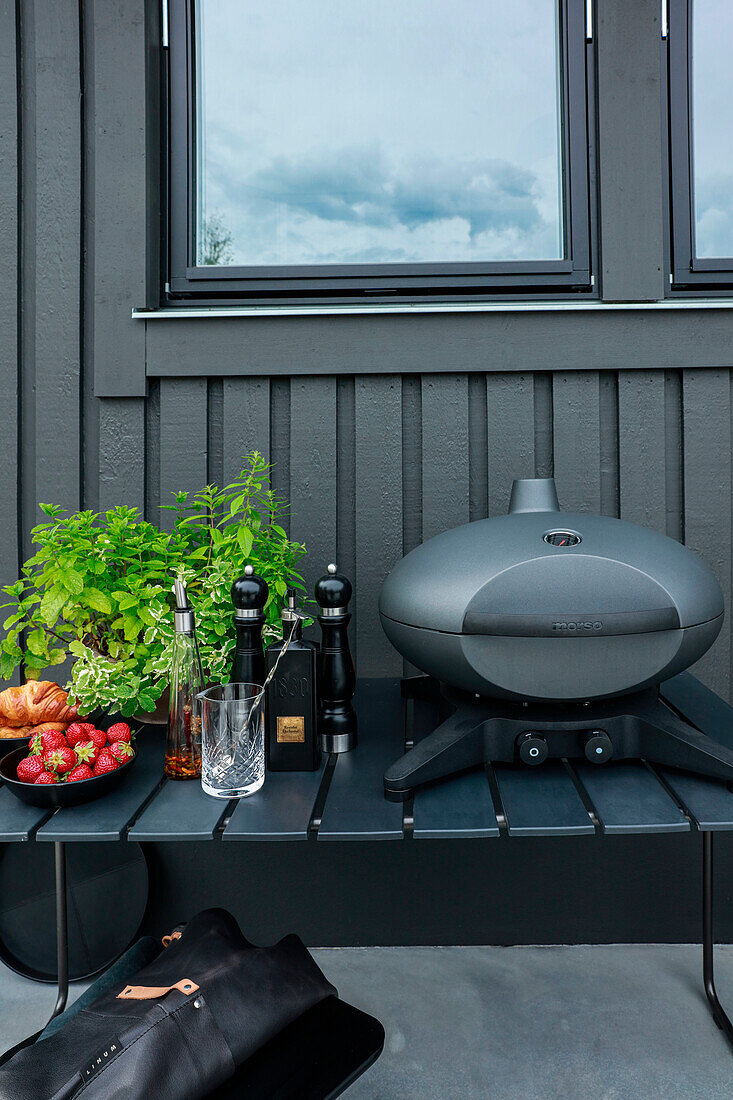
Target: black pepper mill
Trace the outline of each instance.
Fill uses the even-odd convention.
[[[244,575],[232,582],[231,595],[235,609],[236,645],[232,666],[230,683],[251,683],[264,686],[266,671],[266,666],[262,636],[262,631],[265,621],[264,609],[269,593],[268,585],[263,578],[257,575],[251,565],[246,565]]]
[[[266,705],[267,751],[267,768],[272,771],[312,771],[319,767],[321,754],[319,749],[317,731],[316,644],[302,639],[303,614],[296,605],[297,590],[289,587],[286,594],[286,605],[282,610],[283,640],[270,645],[266,652],[267,670],[274,673],[267,689]]]
[[[355,748],[357,743],[357,716],[351,702],[354,693],[356,681],[354,663],[350,650],[347,630],[351,617],[348,607],[352,594],[352,585],[346,577],[338,574],[336,564],[327,566],[327,573],[318,580],[315,587],[315,598],[321,609],[318,619],[322,632],[322,641],[319,662],[319,732],[322,751],[341,753]]]

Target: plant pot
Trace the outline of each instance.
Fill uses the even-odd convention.
[[[135,718],[142,723],[148,725],[166,725],[168,720],[170,692],[167,687],[156,704],[154,711],[150,712],[141,712],[136,714]]]

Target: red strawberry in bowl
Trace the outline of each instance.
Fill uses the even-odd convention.
[[[66,782],[76,782],[92,778],[94,773],[87,763],[81,763],[72,769],[66,776]]]
[[[39,776],[45,772],[45,768],[44,763],[41,757],[37,755],[29,755],[21,760],[17,767],[17,779],[26,783],[34,783]]]
[[[120,765],[126,763],[134,754],[134,750],[128,742],[122,740],[118,740],[110,744],[109,751],[114,758]]]
[[[107,737],[110,745],[118,741],[130,743],[132,735],[129,725],[125,722],[120,721],[110,726],[107,731]]]
[[[67,746],[67,741],[62,729],[49,729],[34,735],[29,742],[29,747],[31,755],[38,755],[42,756],[56,748]]]
[[[76,752],[66,744],[44,754],[43,759],[47,769],[58,774],[65,774],[78,764]]]
[[[100,749],[90,740],[78,742],[74,747],[76,758],[79,764],[85,764],[92,768],[96,762]]]
[[[95,765],[93,769],[93,775],[98,776],[103,775],[113,771],[119,767],[119,763],[108,749],[105,748],[100,751]]]
[[[59,776],[54,773],[47,771],[43,771],[36,779],[34,782],[37,785],[55,784],[60,782]]]
[[[81,741],[88,741],[91,731],[96,728],[93,723],[81,722],[73,722],[68,727],[66,733],[66,739],[68,744],[73,748]]]
[[[87,739],[92,741],[98,749],[102,749],[107,743],[107,734],[105,731],[94,728],[90,731]]]

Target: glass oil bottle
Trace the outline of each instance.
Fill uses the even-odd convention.
[[[173,588],[176,599],[176,608],[174,614],[174,638],[171,674],[168,731],[165,761],[165,776],[174,779],[195,779],[201,776],[201,726],[200,703],[196,696],[205,689],[202,666],[195,631],[195,616],[188,599],[185,584],[177,578]]]

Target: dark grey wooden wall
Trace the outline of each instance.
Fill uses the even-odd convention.
[[[30,546],[38,499],[101,510],[116,503],[137,504],[154,521],[171,491],[233,476],[242,454],[256,446],[274,462],[274,484],[292,501],[291,534],[307,543],[309,583],[333,557],[356,582],[355,649],[361,674],[399,673],[402,663],[382,638],[375,607],[382,579],[403,553],[445,527],[505,510],[513,476],[555,473],[562,504],[646,523],[697,548],[716,571],[731,606],[733,312],[728,307],[638,310],[636,305],[664,297],[669,271],[664,116],[665,81],[658,0],[598,0],[595,7],[594,211],[599,257],[597,283],[604,301],[629,304],[616,309],[379,316],[132,320],[131,309],[157,304],[160,217],[159,0],[0,0],[0,519],[0,581],[13,579]],[[302,853],[284,849],[248,855],[246,918],[266,925],[275,912],[296,928],[307,910],[312,942],[345,942],[324,920],[321,904],[351,884],[350,936],[384,942],[556,941],[568,935],[568,906],[578,915],[577,939],[639,939],[695,936],[695,854],[673,841],[650,845],[522,846],[494,855],[469,844],[426,850],[386,845],[355,855],[340,845],[314,879]],[[155,875],[202,905],[231,897],[231,865],[222,859],[203,882],[172,853],[156,853]],[[708,684],[730,696],[731,620],[698,671]],[[476,883],[498,876],[515,914],[508,929],[496,925],[489,895],[472,907],[452,900],[476,897]],[[690,886],[684,929],[672,925],[659,877]],[[180,920],[168,889],[152,900],[158,924]],[[602,923],[578,883],[604,888]],[[366,919],[389,882],[392,917]],[[531,877],[536,865],[553,869],[539,886]],[[533,893],[542,892],[544,919],[538,922]],[[283,893],[274,861],[292,887]],[[429,930],[414,914],[434,913]]]
[[[733,313],[726,309],[586,312],[133,321],[131,309],[155,303],[158,283],[159,179],[159,0],[0,0],[0,384],[4,428],[0,462],[0,580],[10,580],[29,551],[38,499],[97,509],[121,502],[139,505],[153,521],[172,491],[232,477],[244,452],[256,447],[273,460],[275,485],[292,503],[290,533],[308,545],[308,582],[334,557],[356,582],[354,641],[362,674],[397,673],[401,662],[383,640],[375,609],[385,572],[412,546],[446,527],[505,510],[512,476],[555,473],[562,504],[648,523],[698,549],[714,568],[731,603],[731,380]],[[666,171],[661,153],[664,77],[656,0],[599,0],[596,9],[598,219],[603,297],[633,303],[662,297],[666,278]],[[729,625],[700,667],[704,680],[727,695],[730,689],[731,633]]]

